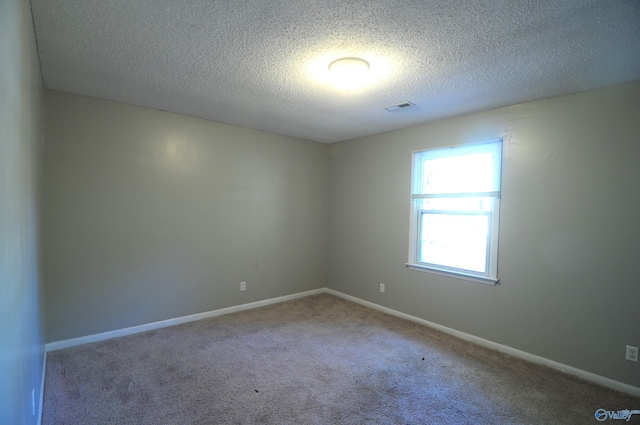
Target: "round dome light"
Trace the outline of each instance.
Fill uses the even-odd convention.
[[[343,85],[350,85],[353,83],[357,83],[360,78],[369,70],[370,66],[368,62],[362,59],[354,57],[348,57],[335,60],[329,64],[328,68],[332,76],[336,78],[336,81]]]

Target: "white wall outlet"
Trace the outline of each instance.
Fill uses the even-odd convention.
[[[240,283],[240,289],[241,291],[245,291],[246,289],[246,281],[245,283],[244,281]]]
[[[380,283],[380,292],[384,293],[385,291],[385,285],[384,283]]]
[[[627,345],[626,348],[626,360],[634,362],[638,362],[639,361],[638,354],[638,347],[631,346]]]

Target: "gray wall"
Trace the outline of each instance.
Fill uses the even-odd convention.
[[[625,361],[625,344],[640,346],[640,83],[636,83],[481,113],[332,145],[330,151],[329,285],[333,289],[467,333],[639,387],[640,365]],[[496,139],[504,138],[503,192],[501,214],[499,266],[500,286],[492,286],[405,269],[408,251],[410,171],[411,150]],[[386,283],[386,293],[379,293],[379,283]]]
[[[328,158],[326,145],[138,107],[46,90],[45,95],[45,114],[43,271],[45,283],[47,341],[57,341],[262,300],[326,286],[328,206]],[[247,291],[240,292],[240,281],[247,281]]]
[[[28,0],[0,0],[0,423],[16,425],[37,423],[37,416],[32,413],[32,389],[35,397],[37,414],[39,406],[44,348],[41,326],[38,251],[39,210],[38,206],[42,128],[42,86]]]
[[[43,264],[48,341],[57,341],[245,303],[327,286],[339,291],[502,344],[639,387],[640,367],[624,360],[624,345],[640,345],[639,315],[640,227],[638,223],[640,174],[640,82],[476,114],[328,146],[167,113],[51,91],[45,91],[44,226]],[[501,137],[505,140],[499,270],[501,285],[491,286],[406,269],[408,242],[411,150],[494,139]],[[248,291],[239,292],[239,281],[248,281]],[[387,283],[386,294],[378,291],[380,282]]]

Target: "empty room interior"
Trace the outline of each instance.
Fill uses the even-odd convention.
[[[265,1],[149,0],[138,1],[0,0],[0,424],[52,423],[596,423],[618,419],[640,421],[640,2],[632,0],[494,1]]]

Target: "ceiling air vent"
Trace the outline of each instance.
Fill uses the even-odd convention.
[[[393,112],[400,110],[409,108],[415,106],[415,104],[411,102],[407,101],[399,103],[385,107],[383,108],[388,111]]]

